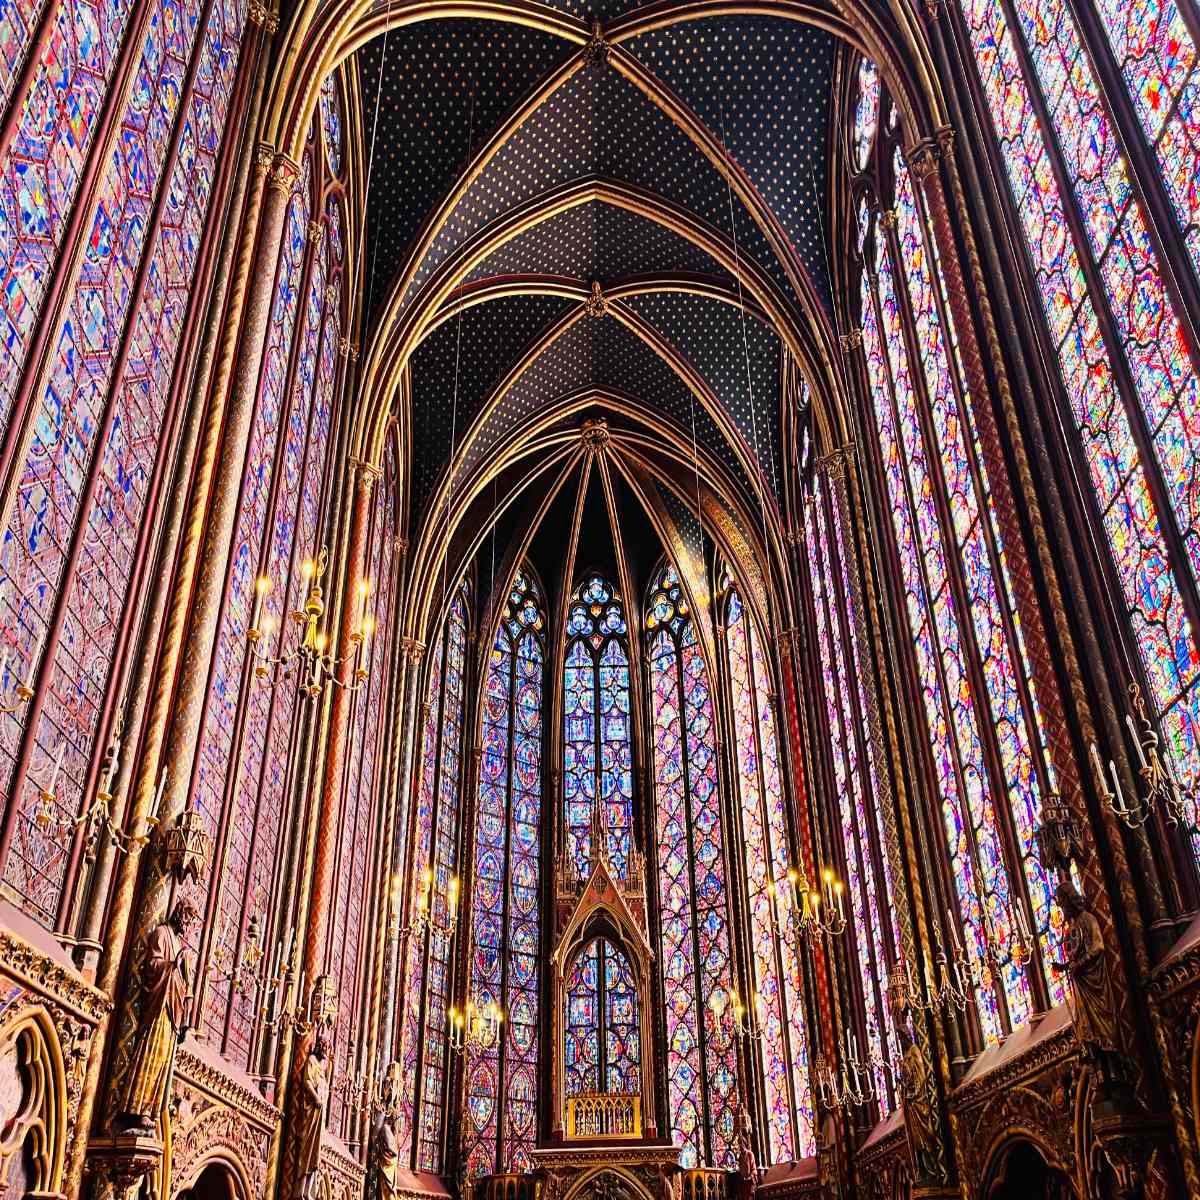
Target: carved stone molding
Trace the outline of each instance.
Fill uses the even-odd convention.
[[[241,1113],[223,1104],[193,1093],[193,1089],[185,1084],[175,1090],[181,1110],[173,1136],[171,1194],[192,1184],[208,1160],[218,1156],[237,1165],[246,1176],[242,1181],[251,1195],[265,1195],[271,1136],[270,1130],[252,1125]]]
[[[19,981],[94,1026],[111,1010],[112,1004],[104,994],[70,969],[8,930],[0,929],[0,971]]]
[[[268,1102],[252,1087],[229,1074],[199,1055],[185,1043],[178,1051],[176,1062],[177,1087],[189,1084],[212,1099],[228,1106],[265,1129],[273,1129],[281,1117],[281,1110]]]

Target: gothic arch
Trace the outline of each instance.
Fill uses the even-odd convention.
[[[20,1086],[20,1103],[15,1113],[3,1113],[3,1139],[0,1143],[0,1180],[7,1179],[14,1157],[26,1154],[33,1172],[33,1192],[54,1193],[61,1191],[64,1171],[68,1096],[65,1066],[59,1036],[49,1012],[41,1004],[20,1012],[0,1033],[0,1063],[11,1064]]]

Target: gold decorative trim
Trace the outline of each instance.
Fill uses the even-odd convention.
[[[112,1002],[105,994],[64,966],[9,931],[0,930],[0,969],[34,991],[52,999],[76,1017],[95,1025],[112,1009]]]
[[[839,340],[843,353],[849,354],[861,347],[862,343],[862,333],[860,329],[855,329],[840,336]]]
[[[228,1106],[264,1128],[273,1130],[282,1117],[282,1111],[267,1101],[256,1091],[244,1085],[225,1072],[203,1060],[185,1045],[178,1049],[176,1060],[176,1073],[180,1080],[189,1083],[215,1100]]]

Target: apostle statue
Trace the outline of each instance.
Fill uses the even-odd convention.
[[[1097,919],[1070,880],[1059,883],[1055,893],[1055,899],[1064,916],[1065,928],[1062,943],[1065,958],[1053,964],[1057,970],[1067,972],[1071,978],[1074,1002],[1074,1028],[1076,1039],[1106,1080],[1117,1069],[1121,1058],[1117,1035],[1116,1007],[1111,989],[1102,933]]]
[[[122,1092],[121,1107],[116,1124],[122,1130],[153,1134],[167,1101],[177,1047],[187,1033],[192,1001],[184,940],[188,930],[198,918],[192,901],[181,899],[175,904],[166,921],[155,927],[146,939],[145,958],[140,974],[141,1008],[133,1044],[132,1057]]]
[[[299,1152],[297,1166],[298,1200],[316,1200],[319,1196],[320,1162],[325,1113],[329,1092],[327,1069],[328,1044],[323,1028],[317,1034],[302,1069],[298,1101],[299,1135]]]
[[[398,1124],[400,1100],[399,1063],[393,1061],[387,1068],[381,1091],[381,1120],[376,1132],[376,1162],[380,1200],[395,1200],[398,1188],[398,1174],[400,1161]]]
[[[757,1186],[757,1166],[753,1147],[752,1126],[748,1110],[743,1104],[738,1112],[736,1141],[737,1147],[737,1182],[736,1189],[738,1200],[749,1200],[753,1196]]]

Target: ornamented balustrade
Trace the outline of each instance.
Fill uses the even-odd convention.
[[[708,1168],[689,1168],[680,1172],[681,1200],[729,1200],[731,1192],[729,1185],[730,1173],[722,1169]]]
[[[640,1095],[620,1093],[584,1093],[567,1099],[567,1138],[574,1139],[616,1138],[635,1139],[642,1136]]]

